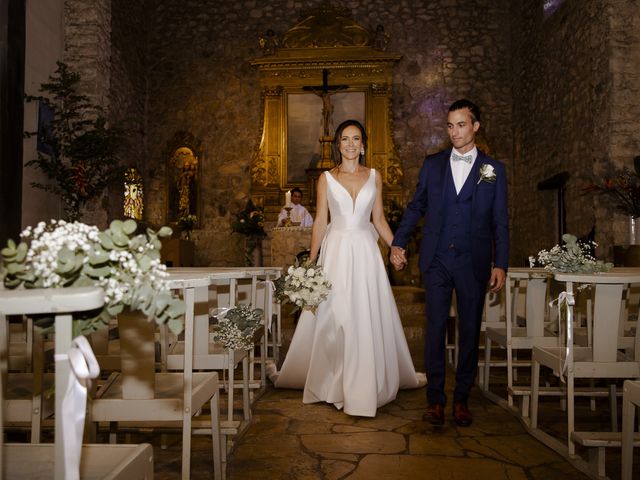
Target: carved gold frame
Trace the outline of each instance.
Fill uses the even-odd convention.
[[[329,70],[330,85],[346,85],[345,91],[363,92],[365,96],[365,125],[369,138],[365,159],[366,165],[375,168],[381,175],[385,200],[401,200],[402,168],[393,143],[391,119],[392,77],[393,66],[402,56],[386,52],[388,39],[381,24],[373,31],[359,24],[354,20],[350,9],[324,2],[318,6],[301,13],[299,21],[280,37],[270,29],[262,40],[264,56],[253,61],[252,65],[258,68],[262,95],[263,121],[261,141],[251,168],[252,196],[255,204],[263,206],[268,219],[274,219],[283,203],[285,191],[295,186],[302,190],[306,198],[305,203],[314,209],[316,180],[321,171],[331,167],[329,149],[331,137],[322,136],[322,159],[316,167],[307,169],[308,182],[301,184],[289,183],[286,175],[288,163],[287,152],[287,96],[292,93],[306,93],[304,87],[323,85],[323,69]]]

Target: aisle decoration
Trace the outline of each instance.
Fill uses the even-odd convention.
[[[592,253],[597,245],[596,243],[591,241],[587,242],[578,241],[577,237],[571,234],[564,234],[562,238],[564,243],[563,245],[556,245],[548,251],[544,249],[538,252],[537,257],[529,256],[530,267],[544,267],[545,269],[555,273],[588,273],[603,272],[608,270],[614,265],[600,260],[596,260]]]
[[[166,268],[160,261],[161,238],[168,237],[172,234],[170,227],[163,227],[157,232],[147,228],[146,233],[136,234],[138,227],[134,220],[114,220],[107,230],[101,231],[96,227],[77,222],[67,222],[63,220],[52,220],[48,223],[40,222],[35,228],[27,227],[20,235],[22,241],[18,244],[9,239],[6,248],[1,250],[0,279],[6,288],[54,288],[96,286],[103,288],[105,295],[105,306],[99,311],[95,311],[74,319],[74,335],[86,334],[108,325],[111,318],[117,315],[127,308],[140,311],[160,324],[166,323],[173,332],[180,333],[183,328],[182,316],[185,310],[183,301],[173,297],[166,281]],[[39,318],[39,324],[44,327],[51,327],[53,318]]]
[[[327,280],[321,267],[312,263],[303,263],[290,266],[285,276],[279,278],[274,282],[276,286],[276,297],[283,301],[289,301],[296,305],[294,312],[301,309],[308,309],[315,310],[319,304],[327,298],[331,288],[331,283]]]
[[[240,305],[236,307],[228,309],[215,309],[211,312],[211,316],[217,320],[217,325],[214,326],[214,341],[221,343],[226,348],[236,350],[249,350],[253,348],[255,343],[254,335],[260,328],[262,324],[263,313],[263,309],[252,309],[247,305]]]

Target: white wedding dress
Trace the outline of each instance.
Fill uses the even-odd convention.
[[[281,371],[269,375],[277,388],[304,388],[303,403],[310,403],[323,401],[333,404],[350,415],[374,417],[378,408],[395,399],[399,388],[415,388],[425,384],[424,374],[416,374],[377,241],[378,235],[370,220],[376,193],[375,170],[371,169],[368,179],[354,201],[348,192],[329,172],[325,172],[331,220],[322,243],[319,262],[331,284],[331,291],[327,299],[319,305],[316,315],[309,311],[302,312]]]

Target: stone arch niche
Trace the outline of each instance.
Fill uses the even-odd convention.
[[[165,150],[167,191],[166,218],[168,224],[179,224],[180,220],[192,215],[196,217],[196,225],[201,223],[200,212],[200,180],[202,172],[202,155],[201,142],[188,132],[177,132],[167,145]]]
[[[353,21],[350,10],[325,3],[318,7],[302,13],[298,22],[280,37],[269,29],[262,40],[264,55],[251,61],[259,72],[262,95],[263,123],[260,145],[252,164],[251,173],[252,196],[256,204],[263,206],[268,220],[274,220],[284,202],[286,191],[298,186],[304,193],[304,204],[315,210],[315,182],[322,171],[333,167],[331,156],[332,134],[339,123],[348,118],[356,118],[364,124],[370,139],[365,158],[366,164],[382,173],[385,201],[394,200],[401,201],[402,168],[396,152],[391,133],[392,66],[401,59],[400,55],[386,52],[388,38],[380,25],[373,29],[368,29]]]

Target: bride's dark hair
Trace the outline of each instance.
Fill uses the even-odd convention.
[[[345,129],[350,126],[354,126],[360,130],[363,148],[366,150],[368,137],[364,128],[360,122],[354,119],[350,119],[342,122],[337,128],[335,133],[332,148],[333,158],[335,165],[340,165],[342,161],[340,150],[340,140]],[[359,163],[364,165],[364,154],[359,154]]]

